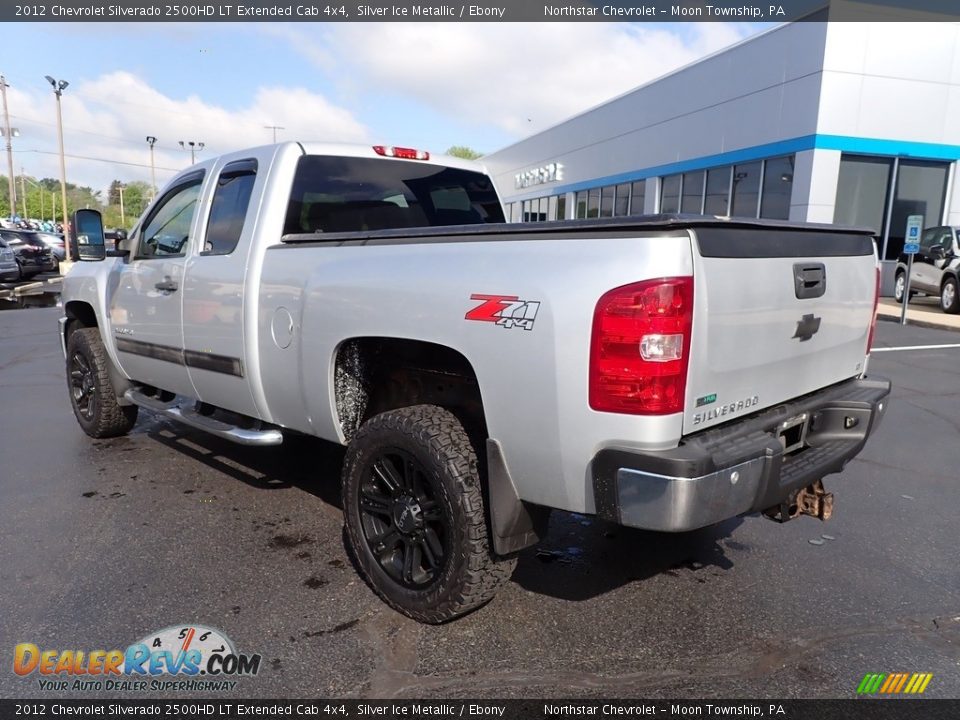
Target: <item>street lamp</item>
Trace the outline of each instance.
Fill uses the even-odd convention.
[[[187,141],[186,143],[183,141],[179,141],[180,147],[184,149],[189,148],[191,155],[191,164],[195,164],[195,152],[198,152],[203,149],[205,145],[203,142]]]
[[[61,102],[62,91],[70,84],[64,80],[57,80],[47,74],[46,79],[51,85],[56,97],[61,178],[61,193],[64,237],[67,250],[65,257],[65,266],[61,263],[61,275],[65,275],[71,266],[70,239],[70,228],[67,210],[66,193],[66,178]]]
[[[157,138],[153,136],[147,136],[145,141],[149,144],[150,150],[151,183],[152,190],[151,201],[153,196],[155,196],[157,191],[155,175],[154,152],[154,146],[157,140]]]
[[[270,125],[265,125],[264,128],[272,131],[273,135],[273,143],[276,144],[277,140],[277,130],[282,130],[286,128],[282,126]]]
[[[8,185],[10,209],[10,213],[11,219],[15,212],[16,195],[15,186],[13,175],[12,137],[19,135],[19,131],[10,127],[6,93],[6,88],[9,87],[4,76],[0,75],[0,93],[2,93],[2,100],[4,116],[4,122],[3,133],[6,140],[6,148],[8,163]]]

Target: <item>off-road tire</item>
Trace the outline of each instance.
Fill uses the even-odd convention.
[[[71,406],[78,421],[85,433],[94,438],[109,438],[127,434],[136,423],[138,412],[137,405],[124,406],[119,404],[109,378],[109,368],[110,360],[103,345],[98,328],[80,328],[71,333],[67,344],[66,377]],[[80,388],[76,387],[79,374],[86,375],[87,389],[93,391],[77,397]]]
[[[509,579],[516,564],[516,557],[502,558],[493,555],[489,539],[476,453],[461,423],[452,413],[438,406],[419,405],[381,413],[364,423],[348,446],[342,477],[343,504],[347,537],[364,579],[383,600],[398,611],[422,623],[439,624],[467,613],[490,601],[499,587]],[[378,459],[399,452],[417,464],[419,482],[429,485],[431,508],[439,507],[447,527],[444,564],[424,587],[411,587],[390,576],[382,559],[376,557],[361,519],[361,487],[369,487]],[[364,513],[368,523],[372,516],[365,505]],[[390,520],[398,531],[400,521]]]

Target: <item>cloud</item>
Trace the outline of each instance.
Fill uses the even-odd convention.
[[[284,33],[301,55],[324,71],[338,74],[343,88],[352,89],[359,85],[416,100],[460,121],[494,125],[516,138],[547,127],[744,38],[746,29],[727,23],[686,24],[681,33],[659,24],[570,23],[424,23],[381,24],[359,23],[328,26],[320,44],[315,36],[293,26],[270,31]]]
[[[158,186],[189,163],[189,152],[179,148],[178,141],[204,142],[200,159],[247,147],[271,143],[271,131],[264,127],[284,118],[278,139],[289,138],[360,142],[368,140],[368,129],[347,110],[330,102],[324,96],[300,87],[260,87],[247,105],[233,111],[210,103],[197,96],[178,98],[166,96],[133,73],[117,71],[68,87],[62,96],[67,176],[68,181],[103,191],[113,179],[150,181],[148,134],[158,138],[154,151]],[[23,92],[10,88],[11,123],[19,128],[22,135],[14,140],[16,174],[22,166],[28,176],[59,178],[54,97],[51,92]]]

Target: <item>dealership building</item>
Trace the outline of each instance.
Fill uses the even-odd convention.
[[[960,147],[960,23],[919,23],[795,22],[774,28],[638,88],[483,158],[505,201],[510,221],[522,222],[674,212],[848,224],[874,228],[881,259],[895,260],[902,249],[907,216],[924,215],[924,225],[960,224],[960,185],[956,178]],[[892,287],[891,262],[884,271],[884,289]]]

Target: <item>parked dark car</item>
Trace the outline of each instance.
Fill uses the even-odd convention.
[[[56,264],[65,259],[65,245],[63,236],[45,231],[39,231],[34,234],[50,249],[56,261]]]
[[[12,282],[20,279],[20,269],[13,249],[9,248],[5,241],[0,236],[0,282]]]
[[[958,246],[958,227],[940,226],[924,229],[919,244],[919,252],[914,255],[910,279],[910,294],[922,293],[940,298],[940,307],[944,312],[953,314],[960,311],[960,246]],[[899,258],[895,279],[895,298],[897,302],[902,302],[906,287],[907,255],[902,254]]]
[[[37,233],[29,231],[6,229],[0,230],[0,236],[14,253],[19,269],[19,280],[27,279],[41,272],[54,270],[58,264],[50,248],[40,239],[36,237]]]

